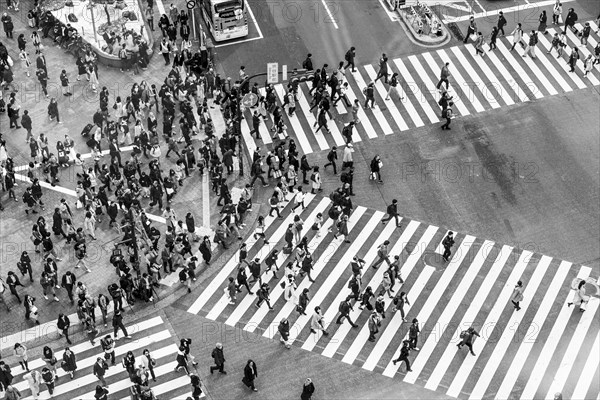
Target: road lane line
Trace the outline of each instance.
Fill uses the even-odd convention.
[[[316,119],[314,115],[310,109],[310,105],[307,100],[303,93],[299,98],[298,102],[303,113],[308,123],[311,130],[315,129]],[[329,145],[323,134],[323,130],[319,130],[317,133],[313,131],[313,135],[316,139],[319,146],[321,150],[329,149]]]
[[[556,70],[552,64],[547,58],[542,48],[538,48],[537,56],[540,60],[545,69],[550,72],[550,73],[559,84],[564,91],[569,92],[573,90],[568,84],[561,74]],[[523,36],[524,40],[529,41],[529,36],[524,33]],[[537,36],[543,36],[541,33]],[[527,59],[531,60],[528,55]]]
[[[339,28],[336,21],[327,4],[325,0],[321,0],[321,2],[327,14],[330,19],[330,21],[325,21],[327,22],[331,22],[333,25],[335,29],[339,29]]]
[[[583,89],[587,87],[586,83],[580,78],[578,74],[573,73],[569,73],[570,67],[563,58],[560,57],[555,60],[562,68],[563,71],[574,81],[578,88]],[[542,44],[546,49],[551,49],[550,58],[551,57],[554,57],[555,51],[551,46],[551,44],[543,35],[538,35]],[[593,85],[598,85],[600,82],[595,78],[593,74],[589,73],[588,76]],[[575,64],[581,72],[585,72],[584,64],[579,62]],[[570,54],[571,49],[567,46],[562,49],[564,53]],[[554,36],[554,29],[548,29],[548,33]]]

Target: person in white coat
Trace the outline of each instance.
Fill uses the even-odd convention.
[[[295,291],[297,287],[295,281],[294,275],[292,274],[288,274],[285,282],[284,297],[286,301],[290,301],[289,300],[294,298],[295,296]]]
[[[586,280],[581,280],[578,284],[574,297],[572,302],[567,303],[568,307],[574,304],[579,305],[581,313],[585,311],[585,304],[590,300],[590,296],[586,294],[586,288],[585,290]]]
[[[510,51],[514,50],[515,46],[520,42],[521,42],[523,36],[523,32],[521,23],[518,23],[516,27],[511,34],[512,36],[513,34],[513,44],[510,50]]]
[[[96,240],[95,233],[96,218],[95,217],[92,213],[91,211],[87,211],[86,214],[84,221],[84,229],[85,233],[90,235],[92,238],[92,240]]]
[[[35,400],[39,399],[40,388],[40,384],[42,381],[42,377],[40,372],[36,370],[31,370],[31,371],[23,375],[23,377],[27,382],[31,391],[32,397]]]
[[[312,188],[310,193],[315,194],[316,191],[321,192],[322,192],[322,187],[321,189],[322,184],[322,180],[319,172],[319,168],[320,167],[317,166],[313,167],[313,172],[311,175],[311,182]]]
[[[319,330],[323,331],[323,336],[328,336],[329,334],[326,330],[324,325],[323,316],[321,313],[321,308],[320,306],[316,306],[314,310],[314,314],[311,318],[311,327],[310,332],[314,334],[316,334]]]

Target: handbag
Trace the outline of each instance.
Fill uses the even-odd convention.
[[[311,230],[318,230],[319,228],[317,223],[313,223],[312,228],[311,226]]]
[[[280,284],[281,288],[284,289],[285,289],[285,281],[282,281]]]
[[[39,314],[38,313],[38,308],[34,305],[30,308],[30,312],[35,315]]]

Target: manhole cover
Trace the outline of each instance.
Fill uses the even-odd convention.
[[[443,260],[441,254],[433,252],[425,252],[422,257],[423,262],[427,265],[428,265],[438,270],[445,269],[448,263]]]

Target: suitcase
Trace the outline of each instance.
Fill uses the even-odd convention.
[[[92,124],[87,124],[83,129],[81,133],[82,136],[86,136],[89,135],[94,125]]]
[[[96,145],[96,140],[95,142],[94,138],[91,138],[86,141],[86,145],[91,148],[94,148]]]

